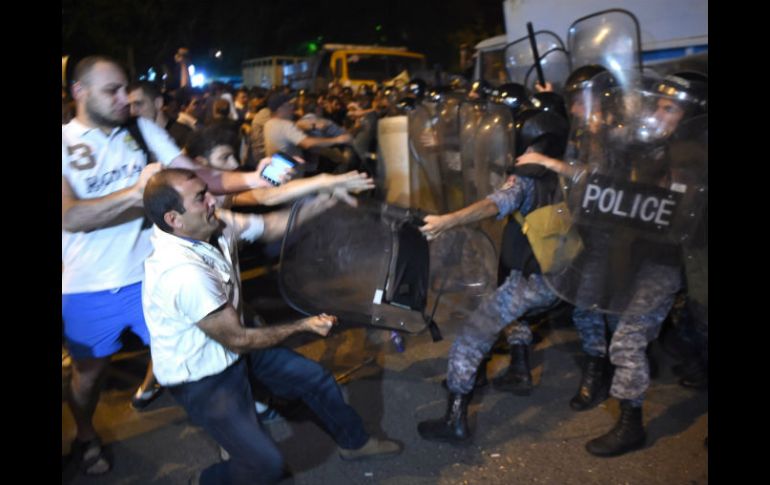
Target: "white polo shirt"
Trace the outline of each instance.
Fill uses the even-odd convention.
[[[264,124],[264,129],[265,151],[267,156],[271,156],[276,152],[281,151],[293,156],[302,156],[302,150],[298,145],[307,135],[302,131],[291,121],[279,118],[271,118]]]
[[[237,250],[238,240],[255,241],[265,231],[262,216],[250,214],[237,214],[219,208],[216,213],[225,226],[217,241],[219,249],[206,242],[190,240],[167,233],[154,226],[151,240],[154,252],[145,260],[145,278],[142,297],[146,323],[151,337],[151,351],[155,376],[162,385],[172,385],[195,381],[221,372],[237,360],[239,356],[205,334],[197,325],[202,319],[228,302],[237,309],[242,318]]]
[[[149,228],[141,230],[143,216],[124,223],[88,232],[69,232],[62,229],[62,293],[73,293],[103,291],[139,282],[142,278],[144,258],[150,253]],[[62,126],[62,176],[68,181],[78,199],[88,199],[102,197],[135,184],[146,164],[144,153],[125,128],[115,128],[108,136],[98,128],[89,128],[74,118],[70,123]],[[139,117],[138,126],[148,147],[156,156],[165,167],[182,152],[165,131],[151,121]],[[138,209],[138,215],[144,214]]]

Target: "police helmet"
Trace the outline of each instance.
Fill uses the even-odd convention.
[[[707,113],[707,87],[705,83],[697,80],[690,80],[674,75],[670,75],[662,78],[646,78],[641,81],[640,91],[642,103],[640,113],[632,117],[629,125],[633,143],[652,144],[661,144],[677,131],[682,122],[690,118]]]
[[[411,95],[418,99],[422,99],[425,94],[427,89],[427,85],[425,81],[419,78],[412,78],[406,86],[406,91],[408,95]]]
[[[587,123],[591,119],[596,117],[599,112],[617,112],[620,108],[618,104],[621,96],[617,89],[617,83],[613,74],[601,65],[592,64],[580,67],[572,72],[565,83],[565,94],[566,108],[572,121],[576,121],[580,124]],[[575,111],[575,107],[582,107]]]
[[[481,79],[473,82],[470,89],[469,94],[470,99],[479,99],[483,100],[487,98],[492,92],[493,88],[491,84],[485,80]]]
[[[701,73],[691,72],[683,72],[667,76],[657,82],[653,86],[653,92],[657,94],[665,96],[677,102],[685,109],[687,117],[707,113],[708,90],[707,89],[707,77]]]
[[[405,113],[411,111],[416,107],[417,103],[414,97],[403,97],[396,103],[396,107],[399,112]]]
[[[526,88],[522,85],[518,83],[505,83],[493,91],[492,96],[495,102],[508,106],[512,111],[514,117],[520,113],[524,109],[532,108],[532,103],[529,98]]]
[[[521,155],[531,146],[536,151],[551,157],[561,157],[566,147],[568,135],[568,124],[565,118],[553,112],[534,108],[522,110],[518,118],[513,122],[516,133],[516,157]]]
[[[568,92],[584,89],[594,77],[603,72],[607,72],[607,69],[603,66],[596,64],[588,64],[580,67],[574,70],[568,77],[565,82],[565,91]]]
[[[444,100],[446,96],[452,89],[448,86],[438,86],[432,88],[427,91],[427,99],[432,102],[439,102]]]
[[[532,95],[531,102],[534,107],[542,110],[556,113],[567,119],[567,114],[564,99],[561,95],[553,92],[541,92]]]
[[[533,108],[523,110],[515,122],[515,156],[519,157],[529,148],[536,152],[551,157],[558,158],[562,157],[566,147],[568,135],[568,124],[565,118],[551,111],[545,111],[538,109]],[[518,175],[532,177],[539,177],[547,173],[547,169],[540,165],[514,165],[511,172]]]

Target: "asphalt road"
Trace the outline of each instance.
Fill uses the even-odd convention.
[[[519,397],[486,387],[477,391],[470,406],[470,423],[475,435],[466,447],[422,441],[415,429],[418,421],[444,414],[447,394],[440,384],[445,375],[447,351],[463,320],[441,305],[435,317],[445,339],[433,343],[428,332],[405,337],[405,352],[397,352],[386,331],[368,328],[337,328],[329,337],[297,336],[285,344],[324,364],[337,375],[349,374],[343,388],[349,402],[360,412],[370,433],[401,440],[406,450],[396,458],[362,462],[341,461],[331,438],[301,412],[267,425],[294,474],[291,484],[499,484],[522,483],[559,484],[708,484],[708,448],[703,445],[708,432],[708,393],[680,387],[670,369],[677,361],[662,343],[651,349],[660,371],[651,386],[643,408],[648,437],[646,448],[615,458],[597,458],[584,451],[585,442],[611,429],[619,413],[618,403],[611,399],[594,409],[577,414],[567,404],[578,385],[580,349],[575,329],[566,321],[546,321],[536,327],[543,340],[536,345],[532,354],[536,389],[530,397]],[[74,484],[187,484],[190,477],[220,458],[216,444],[194,425],[166,392],[142,412],[133,411],[128,403],[143,374],[149,352],[140,349],[117,354],[94,419],[113,459],[113,470],[100,477],[80,476],[66,458],[75,432],[70,412],[62,399],[62,482]],[[296,316],[270,288],[270,275],[245,284],[246,299],[270,321],[285,321]],[[490,377],[505,368],[508,357],[496,353],[488,368]],[[62,365],[62,395],[67,387],[68,368]]]

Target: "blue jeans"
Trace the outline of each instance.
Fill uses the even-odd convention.
[[[257,380],[277,396],[288,399],[301,399],[313,410],[339,447],[349,449],[361,448],[369,437],[358,414],[344,400],[340,389],[332,375],[319,364],[287,348],[274,347],[251,352],[221,373],[193,382],[168,387],[169,391],[186,411],[192,422],[207,431],[231,456],[229,461],[214,464],[203,471],[200,478],[200,484],[238,484],[275,483],[284,476],[284,461],[276,445],[257,419],[249,379]]]

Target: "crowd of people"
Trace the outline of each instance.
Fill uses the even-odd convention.
[[[643,158],[657,169],[636,165],[619,167],[612,147],[650,139],[633,138],[609,104],[614,77],[599,66],[580,67],[566,80],[564,99],[538,84],[544,95],[530,95],[523,86],[474,84],[429,91],[424,81],[414,80],[399,94],[395,89],[349,88],[332,84],[326,92],[233,88],[215,81],[204,91],[192,89],[183,73],[165,91],[148,82],[130,83],[119,63],[104,56],[81,59],[74,71],[70,93],[62,92],[62,309],[64,341],[72,358],[72,377],[68,401],[78,429],[72,450],[85,475],[106,473],[111,467],[92,419],[109,358],[120,350],[120,335],[128,328],[151,348],[152,362],[131,403],[140,410],[166,389],[185,410],[191,421],[206,430],[230,457],[202,471],[199,483],[274,483],[286,476],[284,458],[261,425],[251,388],[258,383],[280,398],[303,400],[338,445],[343,460],[396,455],[404,448],[396,441],[369,435],[358,412],[345,402],[338,384],[325,368],[280,345],[285,338],[303,331],[326,337],[338,320],[334,315],[320,314],[283,325],[255,325],[244,314],[238,253],[239,243],[270,242],[283,236],[289,215],[282,203],[312,195],[298,216],[301,224],[338,203],[356,204],[353,195],[375,190],[378,119],[408,112],[430,95],[436,103],[450,90],[474,100],[487,99],[509,107],[517,124],[516,162],[504,186],[461,210],[426,216],[420,230],[429,241],[458,226],[518,214],[509,221],[518,244],[504,239],[504,245],[524,249],[508,259],[500,286],[484,298],[450,348],[447,372],[448,405],[445,417],[417,423],[420,436],[431,441],[466,442],[472,435],[467,423],[468,406],[486,358],[502,330],[506,332],[512,355],[510,368],[493,382],[496,388],[526,397],[533,389],[529,358],[534,336],[523,318],[567,301],[574,307],[572,316],[586,354],[580,384],[569,405],[577,412],[592,408],[610,396],[620,400],[621,414],[615,427],[585,445],[596,456],[616,456],[643,447],[646,440],[641,408],[651,378],[647,350],[668,316],[690,345],[681,373],[683,385],[702,388],[707,385],[707,320],[695,291],[688,292],[688,267],[675,248],[640,250],[629,273],[632,284],[621,309],[601,310],[584,302],[603,299],[604,264],[614,247],[609,232],[589,226],[580,226],[581,254],[561,253],[517,225],[537,226],[535,215],[571,198],[562,188],[568,178],[577,188],[594,166],[628,171],[629,180],[667,187],[687,182],[660,163],[662,155]],[[659,137],[647,146],[652,153],[675,135],[679,124],[706,113],[705,75],[682,73],[650,83],[657,104],[646,115]],[[567,263],[581,268],[582,279],[574,296],[555,291],[550,276]],[[259,176],[275,153],[294,157],[301,169],[284,173],[278,186]],[[277,206],[265,214],[230,212],[231,207]],[[183,50],[177,60],[185,67]]]

